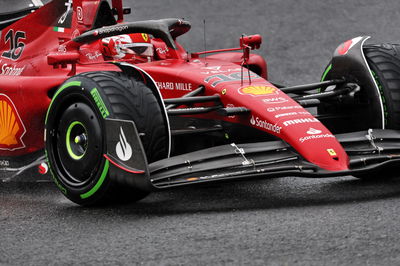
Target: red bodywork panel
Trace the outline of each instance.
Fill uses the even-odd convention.
[[[66,0],[52,2],[1,31],[0,50],[0,138],[0,157],[10,157],[24,155],[43,149],[44,145],[43,135],[45,115],[55,90],[72,75],[90,71],[121,71],[118,67],[103,59],[98,41],[77,47],[64,46],[67,42],[92,28],[94,24],[99,8],[105,2],[90,0]],[[246,63],[255,66],[259,69],[259,75],[240,66],[242,59],[242,52],[222,53],[208,56],[204,59],[197,56],[190,57],[177,42],[178,49],[173,51],[159,39],[153,39],[156,55],[154,61],[135,65],[152,76],[164,98],[178,98],[203,85],[205,88],[205,95],[220,95],[223,105],[227,107],[245,107],[251,110],[251,114],[238,116],[226,117],[219,116],[215,113],[200,116],[205,119],[218,119],[249,126],[276,136],[287,142],[307,160],[327,170],[348,170],[348,157],[343,148],[327,128],[296,102],[266,80],[267,76],[266,63],[261,56],[251,55]],[[118,21],[122,21],[123,12],[121,0],[113,0],[112,2],[117,11]]]

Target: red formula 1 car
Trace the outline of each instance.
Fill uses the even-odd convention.
[[[27,165],[38,164],[46,156],[46,160],[41,165],[43,171],[48,166],[55,183],[62,193],[77,204],[87,205],[112,200],[139,200],[152,191],[186,185],[254,178],[267,178],[284,176],[323,177],[350,175],[362,178],[389,177],[400,161],[400,132],[395,130],[400,124],[400,48],[395,45],[365,45],[366,37],[355,38],[340,45],[325,71],[321,82],[293,87],[283,87],[268,81],[266,62],[262,57],[250,52],[261,45],[261,35],[241,36],[238,48],[188,54],[175,39],[190,30],[190,23],[177,18],[123,23],[123,16],[130,11],[122,6],[122,0],[56,0],[43,6],[36,0],[30,8],[0,15],[0,167],[7,170],[23,170]]]

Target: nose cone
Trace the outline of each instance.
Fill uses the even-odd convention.
[[[333,137],[331,140],[322,142],[318,141],[314,141],[314,143],[305,144],[302,148],[302,153],[303,157],[312,163],[317,165],[322,168],[326,170],[335,171],[341,171],[348,170],[348,166],[349,160],[348,156],[340,144]]]
[[[328,129],[319,122],[313,122],[313,123],[293,125],[290,129],[284,131],[286,141],[294,147],[306,160],[326,170],[335,171],[339,171],[348,170],[349,159],[347,154],[335,137]],[[287,123],[283,123],[283,127],[288,124]]]

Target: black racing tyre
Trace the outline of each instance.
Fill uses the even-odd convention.
[[[354,119],[355,115],[357,112],[353,106],[343,106],[342,102],[338,102],[326,101],[322,100],[320,105],[317,108],[317,112],[320,117],[329,116],[332,114],[337,115],[340,117],[346,117],[343,119],[329,119],[323,122],[326,127],[335,134],[347,132],[356,128],[356,130],[361,127],[355,120],[361,121],[358,119]],[[321,81],[326,81],[332,79],[331,75],[332,65],[331,60],[327,65],[321,77]],[[317,92],[322,92],[328,89],[326,88],[320,88]],[[345,114],[352,114],[351,117]]]
[[[368,45],[364,46],[364,52],[367,62],[370,67],[373,76],[380,91],[384,112],[384,120],[385,128],[390,129],[400,129],[400,45],[394,44],[377,44],[375,45]],[[396,169],[388,168],[372,174],[357,175],[356,177],[367,180],[372,180],[387,179],[399,176]]]
[[[357,121],[362,121],[362,125],[353,120],[349,128],[357,130],[372,128],[374,125],[382,123],[380,115],[375,115],[370,109],[371,104],[378,104],[378,101],[382,101],[384,112],[384,120],[385,128],[390,129],[400,129],[400,45],[396,44],[376,44],[374,45],[364,45],[364,51],[365,57],[380,91],[380,95],[381,99],[369,99],[368,103],[365,107],[357,109],[347,109],[340,105],[334,106],[327,105],[318,108],[318,113],[323,114],[330,108],[329,112],[335,111],[355,114],[363,111],[363,116]],[[358,175],[356,177],[369,180],[376,179],[387,179],[397,175],[393,169],[386,169],[373,173]],[[330,76],[331,64],[329,63],[322,76],[322,80],[329,80]],[[368,94],[372,95],[373,93],[360,90],[360,99],[368,99]],[[375,100],[375,103],[370,102]]]
[[[364,52],[367,62],[371,69],[374,78],[379,88],[384,111],[384,120],[385,128],[390,129],[400,129],[400,45],[396,44],[378,44],[374,45],[364,45]],[[361,90],[358,99],[364,99],[364,105],[360,104],[356,105],[344,106],[340,103],[334,104],[323,104],[318,109],[318,114],[323,115],[327,113],[332,113],[343,112],[352,114],[356,117],[354,114],[361,113],[363,117],[358,117],[352,120],[349,128],[354,131],[354,129],[359,130],[377,127],[373,125],[382,124],[380,115],[374,114],[370,109],[372,104],[378,105],[379,99],[372,99],[367,95],[374,95],[370,92]],[[322,76],[322,81],[330,79],[330,74],[332,65],[329,63]],[[338,127],[343,127],[343,123],[338,123]],[[331,128],[336,132],[336,127]]]
[[[333,102],[331,99],[321,100],[321,104],[317,108],[317,112],[320,117],[333,117],[335,118],[330,118],[323,121],[325,126],[335,134],[366,130],[370,128],[377,128],[382,124],[381,119],[381,115],[374,110],[378,107],[375,106],[379,104],[379,99],[375,99],[374,94],[362,88],[361,90],[355,93],[352,101],[347,101],[336,99]],[[329,62],[322,75],[321,81],[332,80],[332,62]],[[352,82],[357,83],[357,81],[350,77],[346,77]],[[341,89],[338,87],[334,89]]]
[[[377,45],[366,45],[364,48],[364,53],[380,91],[384,110],[385,128],[390,129],[400,129],[400,45],[394,44],[379,44]]]
[[[142,143],[149,163],[166,157],[168,150],[168,134],[161,108],[150,88],[120,72],[89,72],[74,76],[66,81],[56,92],[49,107],[46,119],[46,141],[45,148],[50,170],[55,183],[65,196],[75,203],[82,205],[101,204],[111,202],[130,202],[139,200],[145,197],[148,192],[118,183],[109,177],[109,161],[103,156],[106,152],[105,123],[104,118],[110,118],[134,121],[141,136]]]

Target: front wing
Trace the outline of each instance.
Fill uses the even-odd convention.
[[[168,158],[148,164],[142,147],[135,149],[136,153],[131,156],[135,159],[127,162],[120,161],[111,148],[109,153],[104,157],[112,159],[111,176],[145,190],[156,190],[179,186],[221,181],[244,180],[255,178],[272,178],[290,176],[316,178],[351,175],[375,175],[384,169],[388,170],[393,168],[400,167],[400,131],[394,130],[371,130],[335,135],[350,157],[349,170],[343,171],[331,171],[325,170],[303,159],[296,151],[283,141],[274,141],[254,143],[224,145],[201,150]],[[130,121],[120,121],[116,125],[115,121],[109,124],[110,128],[109,132],[118,132],[120,127],[134,127],[129,131],[137,133],[135,125]],[[140,136],[127,136],[127,143],[138,143]],[[107,136],[113,142],[107,142],[113,147],[117,136]],[[332,160],[335,160],[335,154],[332,150]]]

